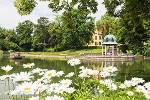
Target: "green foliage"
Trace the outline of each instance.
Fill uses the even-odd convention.
[[[47,47],[46,52],[54,52],[56,50],[53,48],[48,48]]]
[[[149,0],[140,1],[138,0],[127,1],[121,0],[104,0],[104,4],[107,10],[107,13],[112,16],[115,17],[117,16],[120,20],[119,24],[121,26],[118,32],[117,32],[119,43],[123,44],[124,45],[128,45],[129,50],[132,50],[134,54],[139,53],[139,54],[143,54],[144,47],[144,43],[148,40],[150,36],[149,31],[149,26],[148,28],[149,22],[149,17],[148,19],[149,14],[148,14],[150,7],[146,5],[148,5],[150,4]],[[148,13],[145,13],[146,12]]]
[[[31,46],[32,44],[31,45],[32,39],[32,35],[30,34],[33,34],[33,29],[34,25],[33,22],[32,22],[28,20],[27,20],[23,22],[18,24],[18,27],[17,25],[16,30],[18,37],[19,44],[18,44],[22,49],[26,51],[30,51]]]
[[[20,15],[26,15],[31,13],[36,6],[37,2],[34,0],[15,0],[14,5],[15,6],[17,10]]]
[[[34,26],[34,33],[32,39],[33,39],[32,42],[33,42],[32,46],[34,50],[43,51],[45,51],[46,47],[49,43],[49,36],[50,38],[48,31],[49,23],[50,23],[48,19],[49,18],[44,17],[40,17],[38,20],[38,24]]]

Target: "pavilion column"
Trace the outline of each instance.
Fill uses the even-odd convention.
[[[106,54],[106,44],[105,46],[105,56]]]
[[[102,46],[102,56],[103,54],[103,44]]]
[[[112,47],[112,54],[114,57],[114,44]]]

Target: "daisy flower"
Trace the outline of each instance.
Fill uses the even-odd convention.
[[[73,76],[74,74],[74,72],[72,72],[68,73],[65,77],[69,77],[69,78]]]
[[[144,92],[146,90],[144,86],[139,85],[138,84],[135,88],[137,92]]]
[[[37,68],[36,68],[32,70],[32,73],[40,73],[42,70],[43,69]]]
[[[66,87],[69,87],[71,85],[72,81],[73,80],[68,79],[64,79],[60,81],[60,84]]]
[[[58,83],[53,83],[49,85],[50,88],[55,89],[57,86],[58,88],[60,84]]]
[[[47,85],[46,85],[42,83],[37,83],[39,84],[35,84],[35,88],[38,92],[42,92],[47,89]]]
[[[63,75],[65,73],[62,71],[58,71],[56,74],[57,77],[59,77]]]
[[[150,100],[150,90],[149,92],[148,90],[144,92],[145,97],[149,100]]]
[[[71,93],[73,93],[76,89],[73,87],[69,87],[71,88],[67,88],[66,92]]]
[[[11,78],[14,82],[19,81],[31,81],[29,80],[35,76],[32,76],[30,72],[21,72],[19,73],[13,74],[12,73]]]
[[[136,83],[136,84],[143,83],[146,81],[141,78],[134,77],[130,80],[132,81]]]
[[[15,90],[18,91],[19,91],[20,94],[25,94],[26,95],[30,94],[34,94],[35,92],[36,85],[34,83],[30,82],[23,82],[23,83],[16,86]]]
[[[112,83],[113,84],[109,84],[107,87],[111,90],[117,90],[117,85]]]
[[[150,82],[146,82],[144,85],[146,89],[150,91]]]
[[[19,95],[19,91],[17,90],[12,90],[8,93],[12,96],[14,96]]]
[[[2,66],[1,69],[7,72],[9,72],[11,70],[13,69],[11,68],[14,68],[9,65],[5,66]]]
[[[127,91],[128,96],[133,96],[134,94],[135,93],[131,91]]]
[[[102,71],[101,73],[100,71],[100,76],[104,78],[110,76],[110,73],[106,71]]]
[[[26,63],[28,64],[23,64],[23,67],[26,68],[31,68],[36,65],[33,63]]]
[[[104,83],[107,87],[108,86],[114,82],[110,79],[106,79],[105,81],[104,79]]]
[[[7,75],[2,75],[1,77],[0,75],[0,80],[4,80],[9,76]]]
[[[137,85],[136,83],[130,80],[125,80],[124,83],[127,87],[131,87]]]
[[[44,78],[49,79],[56,76],[56,70],[49,70],[47,71],[46,71],[45,75],[44,73]]]
[[[106,71],[112,73],[118,71],[117,67],[110,66],[108,67],[103,68],[103,71]]]
[[[126,85],[124,84],[120,84],[118,87],[121,89],[125,89],[126,87]]]
[[[66,62],[72,66],[78,65],[81,64],[80,60],[76,58],[72,58],[74,59],[70,59]]]
[[[59,94],[60,93],[61,94],[67,90],[67,88],[65,86],[61,85],[57,87],[56,87],[54,91],[54,92]]]

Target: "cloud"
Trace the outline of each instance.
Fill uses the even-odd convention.
[[[16,0],[0,0],[0,13],[1,11],[0,18],[0,27],[7,28],[7,29],[11,29],[16,28],[16,27],[20,21],[21,22],[22,22],[26,20],[29,20],[35,23],[37,23],[37,19],[40,19],[38,18],[45,16],[43,17],[49,18],[50,21],[54,20],[56,15],[57,15],[55,12],[54,14],[50,8],[48,8],[48,2],[39,2],[39,0],[37,0],[38,4],[37,6],[30,15],[27,15],[23,16],[19,15],[16,9],[13,4],[13,2]],[[100,19],[100,16],[104,14],[106,11],[104,7],[101,3],[103,0],[97,0],[99,3],[98,9],[99,9],[97,13],[92,16],[97,18],[95,19]]]

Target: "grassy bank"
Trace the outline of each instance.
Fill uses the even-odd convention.
[[[76,49],[71,49],[69,50],[57,52],[22,52],[24,55],[25,53],[32,54],[45,54],[58,55],[80,55],[90,53],[101,53],[101,49],[78,49],[80,50]]]

